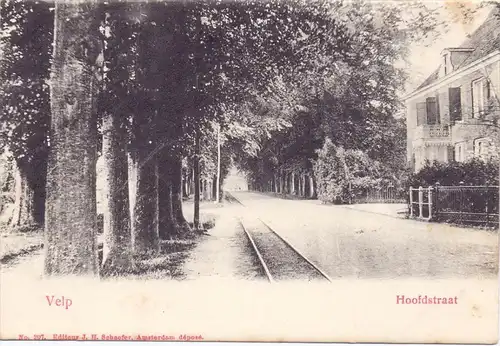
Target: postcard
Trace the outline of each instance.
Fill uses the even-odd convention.
[[[65,0],[45,1],[5,0],[0,3],[0,334],[1,340],[141,341],[205,341],[447,343],[492,344],[498,342],[499,311],[500,7],[498,2],[279,0],[209,0],[129,1]]]

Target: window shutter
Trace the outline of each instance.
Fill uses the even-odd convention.
[[[426,103],[424,102],[420,102],[422,103],[417,103],[417,126],[425,125],[427,116],[426,109]]]
[[[461,101],[461,89],[462,88],[459,87],[455,88],[449,88],[449,100],[450,118],[451,120],[458,121],[462,120]]]
[[[436,124],[437,122],[438,115],[437,106],[437,99],[434,97],[430,97],[426,99],[427,120],[427,124],[432,125]]]
[[[484,111],[487,113],[489,110],[490,89],[490,84],[489,80],[485,79],[484,79],[482,83],[483,93],[484,107]]]
[[[436,124],[440,124],[440,108],[439,99],[439,95],[436,95],[435,99],[436,101]]]
[[[485,103],[486,105],[486,103],[490,97],[490,84],[489,80],[484,79],[482,83],[483,91],[483,95]]]
[[[480,92],[482,91],[481,86],[479,81],[473,81],[472,84],[472,118],[477,118],[480,110],[479,103],[480,105]]]

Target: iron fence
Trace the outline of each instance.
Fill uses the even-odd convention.
[[[499,191],[498,186],[437,186],[422,188],[410,188],[409,194],[409,202],[410,216],[430,220],[453,223],[475,225],[498,226],[499,208]]]
[[[351,204],[362,203],[407,203],[407,198],[404,190],[399,188],[393,187],[385,187],[387,188],[371,189],[367,189],[364,191],[352,195],[351,200]]]

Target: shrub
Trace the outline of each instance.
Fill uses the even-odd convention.
[[[471,186],[498,185],[499,181],[498,161],[493,159],[485,161],[478,158],[474,158],[464,162],[457,162],[453,161],[448,163],[437,162],[437,161],[432,162],[427,161],[422,169],[418,172],[409,176],[406,186],[408,188],[422,186],[424,187],[438,183],[443,186],[454,186],[462,184]]]

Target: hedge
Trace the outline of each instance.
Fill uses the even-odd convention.
[[[485,161],[478,158],[474,158],[463,162],[458,162],[454,161],[446,163],[436,161],[432,162],[427,161],[424,166],[420,171],[409,176],[406,187],[417,187],[421,186],[425,187],[438,183],[443,186],[455,186],[459,185],[472,186],[480,186],[493,185],[497,186],[499,183],[499,171],[498,160],[492,159]]]

